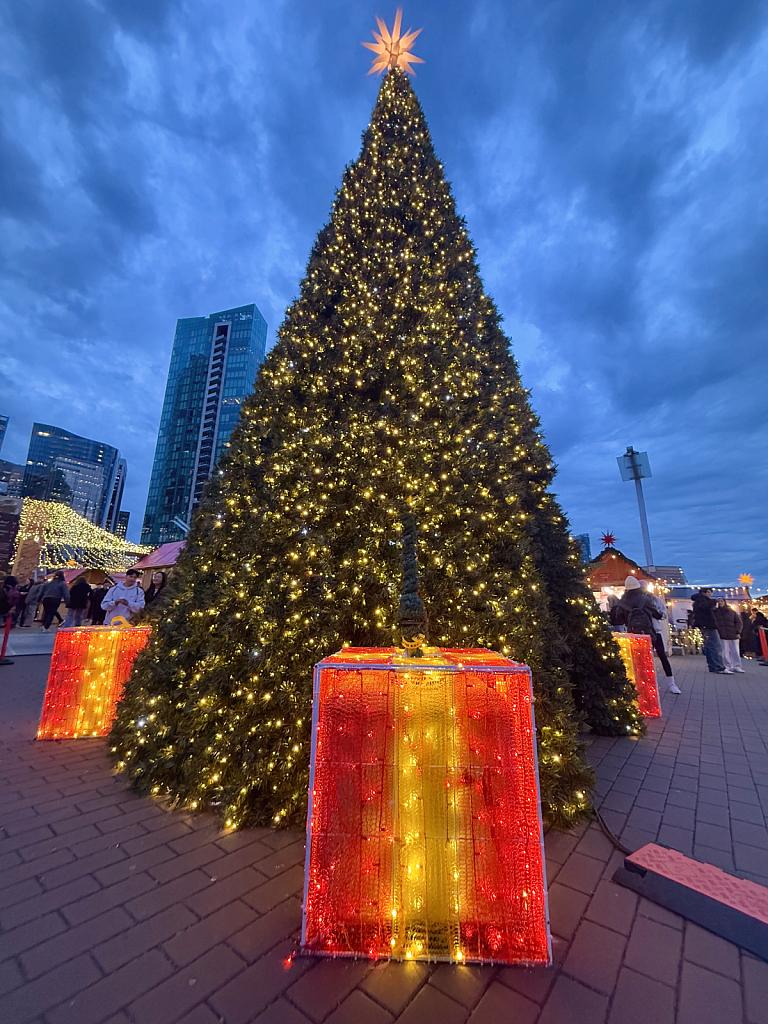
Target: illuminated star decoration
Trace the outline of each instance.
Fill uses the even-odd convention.
[[[753,575],[749,574],[741,574],[739,577],[739,582],[744,585],[750,586],[754,583],[754,579]]]
[[[377,55],[373,62],[368,74],[379,73],[389,69],[398,68],[411,74],[415,73],[410,65],[414,63],[425,63],[422,59],[408,52],[422,29],[414,31],[410,29],[401,36],[402,8],[398,8],[396,14],[392,32],[388,30],[385,23],[377,16],[379,32],[372,31],[377,43],[365,42],[360,44],[373,51]]]
[[[601,542],[606,548],[615,546],[615,536],[609,532],[605,532],[601,537]]]

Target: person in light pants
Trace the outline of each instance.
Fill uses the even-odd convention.
[[[723,653],[726,667],[734,673],[744,673],[741,658],[739,644],[743,624],[740,614],[728,605],[724,599],[719,599],[714,610],[714,614],[718,632],[722,641]]]

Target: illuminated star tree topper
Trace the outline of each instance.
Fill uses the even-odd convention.
[[[377,16],[378,32],[373,31],[375,43],[365,42],[361,44],[376,54],[368,74],[381,73],[386,70],[398,68],[411,74],[415,74],[410,65],[414,63],[425,63],[422,59],[409,52],[415,40],[422,30],[409,30],[401,36],[402,8],[398,8],[391,34],[383,20]]]

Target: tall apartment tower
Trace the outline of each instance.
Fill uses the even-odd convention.
[[[156,545],[182,539],[185,534],[172,522],[176,517],[188,522],[238,420],[243,401],[252,392],[257,371],[265,355],[267,325],[255,303],[201,317],[179,319],[177,323],[141,538],[141,544]]]
[[[22,496],[64,503],[91,522],[115,533],[126,477],[126,463],[116,448],[51,425],[33,423],[22,489]]]

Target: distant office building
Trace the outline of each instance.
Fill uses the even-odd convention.
[[[23,483],[23,496],[65,504],[91,522],[115,533],[126,477],[126,463],[115,448],[50,425],[35,423],[32,430]]]
[[[8,416],[0,416],[0,449],[2,449],[2,446],[7,427],[8,421]]]
[[[179,319],[177,324],[141,538],[141,544],[156,545],[183,539],[185,533],[172,523],[176,516],[187,522],[202,495],[203,489],[221,455],[238,420],[242,403],[252,391],[257,370],[264,357],[267,326],[255,303],[201,317]]]
[[[119,511],[117,518],[117,523],[115,531],[115,535],[125,540],[130,518],[130,511]]]
[[[16,464],[2,460],[0,460],[0,496],[17,498],[22,496],[25,466]]]
[[[581,553],[581,559],[584,565],[590,562],[592,558],[591,553],[591,547],[589,534],[583,534],[577,535],[573,538],[579,546]]]

